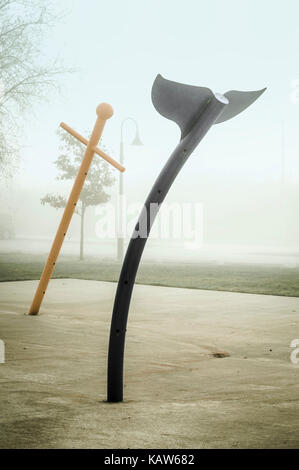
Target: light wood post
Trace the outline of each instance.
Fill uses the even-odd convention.
[[[83,138],[87,146],[84,156],[67,203],[59,226],[44,268],[33,300],[28,315],[37,315],[39,311],[42,302],[57,259],[71,220],[73,214],[78,201],[91,163],[95,152],[101,155],[102,151],[96,147],[101,137],[106,120],[112,117],[113,113],[112,107],[106,103],[101,103],[96,110],[98,116],[91,136],[89,141],[86,140],[70,128],[65,130],[71,129],[70,133],[82,141]],[[125,169],[112,159],[104,154],[108,161],[121,171]]]

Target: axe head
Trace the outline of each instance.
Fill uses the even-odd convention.
[[[182,133],[181,138],[185,137],[191,129],[193,125],[204,111],[210,101],[214,98],[225,103],[226,105],[215,123],[219,123],[230,119],[240,113],[253,103],[267,88],[256,91],[243,92],[239,91],[231,91],[227,92],[223,95],[217,93],[213,93],[209,88],[187,85],[165,79],[159,74],[155,80],[152,89],[152,101],[154,106],[159,113],[165,117],[172,120],[178,124]]]

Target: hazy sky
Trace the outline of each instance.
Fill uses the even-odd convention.
[[[112,155],[118,159],[120,124],[123,118],[131,116],[138,120],[143,147],[133,147],[128,144],[135,134],[132,124],[128,123],[125,132],[126,191],[130,198],[143,201],[160,169],[177,143],[180,135],[178,127],[158,114],[151,103],[151,86],[158,72],[168,79],[189,84],[209,87],[214,91],[223,93],[231,89],[254,90],[267,87],[266,93],[252,106],[238,117],[213,127],[189,160],[169,193],[169,200],[201,201],[204,197],[203,188],[224,188],[240,190],[247,185],[279,182],[282,152],[282,126],[285,136],[286,182],[299,182],[299,139],[298,135],[299,93],[295,93],[296,79],[299,90],[299,2],[294,0],[282,2],[247,0],[208,1],[190,0],[183,2],[176,0],[109,0],[65,0],[56,2],[57,8],[66,10],[65,18],[50,32],[42,46],[43,60],[48,61],[58,56],[66,67],[78,67],[77,73],[63,76],[60,80],[61,94],[51,94],[48,102],[33,107],[32,113],[27,116],[23,137],[24,148],[19,176],[16,181],[19,188],[36,190],[36,200],[54,186],[56,173],[53,161],[58,157],[58,142],[56,131],[60,122],[64,121],[82,134],[92,127],[96,118],[95,109],[98,103],[106,101],[112,104],[115,113],[104,129],[103,140]]]
[[[59,55],[66,66],[78,66],[79,72],[61,78],[61,95],[51,95],[49,103],[35,107],[24,132],[24,152],[22,184],[26,185],[36,179],[44,186],[56,174],[51,162],[57,157],[57,139],[55,132],[60,121],[65,121],[82,133],[94,124],[96,105],[102,101],[111,102],[116,114],[107,124],[103,137],[104,142],[117,157],[120,121],[127,116],[134,116],[138,121],[144,146],[139,148],[126,147],[129,184],[146,172],[156,173],[178,141],[179,131],[175,124],[161,117],[152,106],[150,95],[152,83],[157,73],[176,81],[209,87],[218,92],[224,92],[230,89],[253,90],[268,86],[268,91],[251,108],[233,120],[214,127],[186,166],[184,178],[197,177],[207,171],[214,177],[224,177],[223,171],[259,179],[279,177],[281,137],[281,122],[285,122],[288,177],[299,178],[297,125],[298,121],[299,103],[292,102],[292,82],[299,78],[299,32],[298,28],[299,2],[290,0],[283,2],[248,0],[209,1],[189,0],[182,2],[171,0],[156,1],[128,0],[124,1],[76,0],[65,0],[56,4],[68,11],[62,22],[55,27],[43,46],[44,61]],[[133,126],[128,122],[125,139],[129,142],[133,135]]]

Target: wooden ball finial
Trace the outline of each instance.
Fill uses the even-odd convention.
[[[106,120],[112,117],[113,113],[114,113],[113,109],[111,105],[107,103],[102,103],[98,105],[96,109],[96,112],[98,116],[99,117]]]

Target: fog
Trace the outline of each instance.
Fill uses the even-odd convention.
[[[248,179],[242,183],[229,176],[222,180],[207,173],[202,179],[199,173],[197,183],[188,185],[183,178],[172,188],[166,201],[166,213],[161,212],[155,222],[153,233],[145,252],[145,259],[160,259],[194,261],[235,262],[281,263],[291,266],[297,264],[299,253],[298,241],[299,237],[298,214],[298,187],[295,183],[282,186],[280,181],[264,183]],[[1,240],[0,247],[1,252],[11,252],[46,253],[49,249],[63,211],[40,205],[40,198],[49,190],[53,189],[62,194],[67,194],[71,186],[61,183],[40,189],[20,189],[16,185],[1,190],[1,213],[5,215],[8,211],[12,214],[15,236],[12,240]],[[109,204],[102,204],[102,215],[93,207],[88,208],[85,223],[85,254],[111,258],[116,257],[116,240],[115,233],[103,233],[97,233],[103,217],[111,217],[111,212],[107,211],[107,206],[116,209],[118,185],[116,184],[110,189],[111,197]],[[146,174],[143,181],[139,181],[139,188],[130,191],[126,202],[129,213],[127,217],[128,227],[127,240],[130,234],[130,223],[136,222],[139,210],[138,204],[142,204],[145,194],[144,186],[150,186]],[[74,214],[62,252],[68,254],[78,254],[80,231],[80,217]],[[186,206],[191,212],[191,220],[186,222],[201,234],[200,244],[191,245],[195,237],[194,233],[186,234],[182,225],[182,214]],[[196,205],[200,208],[200,218],[193,213]],[[168,226],[168,233],[161,233],[162,224]],[[117,227],[117,219],[112,222]],[[179,211],[172,211],[173,207]]]
[[[95,109],[99,102],[106,101],[113,105],[115,113],[106,125],[102,139],[109,154],[119,161],[120,124],[125,117],[132,116],[137,120],[143,145],[138,147],[130,146],[135,130],[131,122],[125,124],[125,203],[128,209],[127,222],[131,224],[137,220],[138,212],[160,170],[179,140],[179,130],[175,124],[159,115],[152,106],[150,95],[152,82],[158,72],[169,79],[200,86],[208,86],[216,92],[224,92],[230,89],[253,90],[267,87],[265,94],[244,113],[230,121],[213,127],[185,165],[166,198],[166,204],[189,208],[192,220],[188,222],[182,217],[170,221],[171,228],[166,236],[157,229],[163,222],[163,212],[155,223],[156,229],[145,250],[145,259],[160,259],[193,261],[275,263],[296,267],[299,257],[298,191],[299,175],[299,138],[298,133],[299,109],[297,49],[299,34],[295,19],[299,12],[297,2],[289,2],[288,9],[271,4],[270,19],[268,8],[259,2],[228,2],[230,8],[215,0],[208,4],[194,0],[189,2],[192,8],[181,11],[174,9],[169,17],[170,1],[143,3],[142,13],[136,1],[100,3],[91,0],[88,7],[79,1],[67,1],[68,13],[61,24],[57,25],[43,45],[44,59],[60,54],[67,65],[76,65],[80,70],[61,79],[61,93],[52,97],[50,102],[37,105],[27,117],[22,132],[23,149],[18,169],[10,180],[0,182],[0,210],[2,221],[9,213],[14,229],[14,238],[0,240],[0,252],[47,253],[63,212],[40,204],[40,199],[48,192],[69,193],[72,184],[56,180],[55,160],[59,154],[59,141],[56,131],[62,120],[87,137],[95,120]],[[104,206],[100,216],[98,208],[88,207],[85,224],[85,254],[114,259],[116,255],[116,235],[99,236],[99,228],[105,216]],[[74,214],[63,249],[63,254],[77,254],[79,250],[80,219]],[[110,189],[111,200],[107,206],[117,209],[118,181]],[[194,232],[189,237],[180,225],[190,223]],[[214,19],[203,24],[198,20],[203,16]],[[235,13],[232,17],[225,12],[233,9]],[[106,20],[98,25],[103,13]],[[194,207],[201,207],[196,217]],[[150,25],[155,24],[154,38]],[[116,6],[120,15],[113,16]],[[209,36],[210,26],[216,33]],[[267,22],[267,36],[263,26]],[[158,8],[159,19],[154,13]],[[113,169],[116,179],[119,174]],[[130,236],[129,226],[126,241]],[[242,23],[245,12],[246,23]]]

